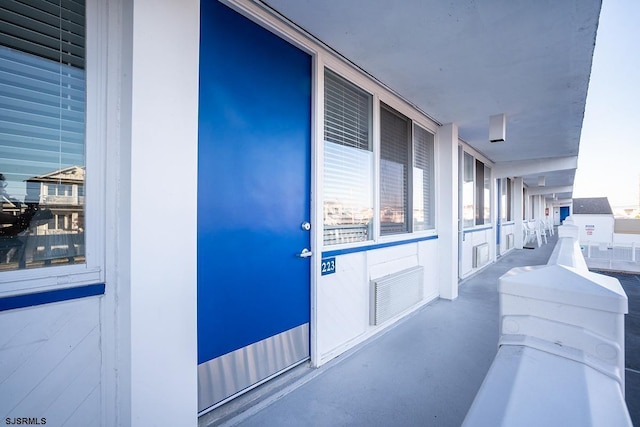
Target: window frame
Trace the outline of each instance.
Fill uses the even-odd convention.
[[[322,118],[321,132],[322,136],[322,175],[323,186],[320,210],[322,219],[322,239],[321,237],[322,246],[326,248],[333,248],[346,245],[361,244],[366,244],[375,240],[375,210],[376,196],[374,191],[375,185],[376,169],[375,165],[374,126],[374,113],[375,97],[370,91],[353,82],[350,78],[345,76],[340,72],[333,69],[325,64],[322,68],[323,93]],[[325,233],[327,225],[325,222],[326,184],[326,143],[328,142],[353,148],[362,149],[362,148],[327,140],[326,135],[326,124],[327,126],[326,107],[327,75],[331,75],[339,81],[342,81],[346,86],[351,86],[353,90],[369,97],[367,117],[368,115],[368,148],[365,150],[371,154],[370,176],[369,189],[372,203],[371,208],[373,212],[372,217],[367,228],[368,234],[366,239],[347,242],[327,243]]]
[[[402,232],[385,234],[381,234],[380,213],[381,207],[379,203],[373,215],[377,219],[376,230],[378,239],[383,242],[405,241],[408,237],[415,236],[419,237],[424,236],[437,235],[438,224],[437,207],[439,202],[438,187],[438,131],[439,127],[435,124],[427,121],[409,106],[405,105],[401,100],[395,98],[381,96],[374,108],[378,115],[378,120],[374,120],[374,125],[378,132],[377,138],[374,142],[374,148],[377,152],[376,166],[377,166],[376,176],[378,187],[376,193],[377,201],[380,202],[380,186],[381,120],[379,119],[383,105],[408,120],[409,135],[408,140],[409,148],[407,193],[408,197],[408,213],[407,218],[408,230]],[[414,207],[413,188],[414,148],[414,125],[433,135],[433,158],[431,163],[432,171],[432,177],[431,188],[434,193],[432,199],[433,203],[429,210],[432,218],[432,226],[423,230],[414,230],[414,224],[413,211]]]
[[[482,227],[493,226],[495,212],[493,200],[492,170],[493,166],[489,161],[471,150],[466,145],[460,145],[462,155],[462,159],[460,163],[461,171],[459,176],[461,181],[462,189],[461,198],[459,202],[462,214],[461,222],[463,230],[469,230],[478,227]],[[465,159],[470,159],[472,167],[471,174],[472,180],[467,182],[472,184],[473,191],[472,198],[473,204],[472,209],[473,215],[472,224],[465,223],[464,212],[464,192],[465,174],[466,170],[465,165]],[[489,209],[487,218],[485,215],[487,205]],[[481,198],[482,203],[479,202]]]
[[[87,171],[83,190],[85,195],[85,262],[81,264],[70,264],[4,271],[0,271],[0,297],[6,297],[101,283],[105,282],[105,194],[105,172],[106,126],[104,118],[106,114],[106,77],[104,72],[107,68],[108,11],[104,2],[87,1],[85,5],[85,73],[85,167]]]
[[[436,229],[436,214],[435,210],[437,193],[436,188],[436,177],[435,173],[436,161],[437,135],[421,125],[417,122],[412,120],[411,123],[411,170],[412,175],[415,169],[422,169],[424,174],[424,169],[416,167],[416,127],[431,135],[431,141],[426,141],[431,147],[426,147],[427,151],[430,156],[428,160],[429,173],[428,180],[428,189],[424,188],[421,196],[423,199],[423,209],[424,205],[425,192],[428,190],[429,207],[428,212],[424,212],[425,217],[429,217],[429,221],[423,222],[423,229],[416,230],[415,212],[417,203],[415,196],[415,174],[411,180],[411,197],[412,203],[411,220],[412,232],[427,232]]]
[[[324,229],[324,220],[321,203],[314,217],[318,224],[322,225],[316,235],[316,240],[323,251],[333,252],[348,249],[364,250],[371,245],[382,244],[400,244],[404,241],[414,238],[426,238],[437,236],[438,224],[438,213],[437,208],[440,201],[438,177],[439,171],[439,154],[438,133],[441,126],[431,118],[427,116],[374,79],[331,55],[320,54],[318,58],[316,69],[317,79],[319,83],[317,87],[317,116],[318,124],[316,132],[317,148],[317,167],[323,171],[324,162],[324,77],[318,77],[326,69],[341,77],[365,92],[373,96],[371,132],[373,156],[373,215],[372,238],[365,241],[325,245],[323,237]],[[431,211],[433,227],[423,230],[413,230],[412,217],[410,224],[410,231],[405,233],[380,235],[380,106],[382,102],[409,119],[410,124],[417,125],[434,136],[432,184],[433,194]],[[322,175],[317,184],[318,194],[323,194],[325,188]],[[413,125],[411,128],[410,155],[413,156]],[[409,165],[413,169],[413,157],[411,157]],[[412,204],[413,200],[410,186],[409,195]]]
[[[500,221],[503,223],[508,223],[513,221],[512,212],[513,208],[512,203],[512,190],[513,184],[511,178],[500,178],[500,193],[499,197],[500,209]]]
[[[379,233],[380,237],[385,237],[395,235],[405,235],[413,232],[412,204],[412,183],[413,175],[412,170],[413,166],[413,131],[412,122],[410,118],[385,103],[381,102],[379,106],[380,117],[382,117],[382,111],[385,110],[388,114],[392,115],[405,122],[406,134],[406,139],[404,142],[406,145],[405,159],[406,163],[406,169],[403,173],[402,178],[404,182],[402,198],[403,205],[402,206],[404,219],[402,223],[395,223],[402,227],[402,231],[396,232],[387,232],[383,233],[382,224],[382,209],[385,208],[381,205],[378,213],[380,222],[379,225]],[[378,194],[378,198],[382,204],[382,160],[382,147],[383,143],[382,138],[383,133],[382,128],[383,124],[380,118],[379,126],[380,142],[379,147],[380,153],[380,157],[378,169],[378,174],[380,181],[380,188]]]

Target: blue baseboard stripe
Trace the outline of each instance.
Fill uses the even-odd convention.
[[[438,235],[432,235],[423,237],[406,240],[391,242],[376,244],[369,245],[350,248],[326,251],[322,252],[322,258],[359,252],[362,252],[371,250],[384,248],[414,243],[422,241],[438,239]]]
[[[103,295],[105,291],[105,283],[95,284],[70,288],[18,295],[0,298],[0,311],[4,311],[34,306],[65,301],[99,295]]]
[[[478,228],[466,230],[463,231],[464,234],[472,233],[477,232],[489,230],[493,228],[493,226],[487,226],[489,227]]]

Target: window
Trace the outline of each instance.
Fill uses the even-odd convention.
[[[381,235],[385,235],[409,232],[408,214],[409,210],[408,190],[410,147],[409,135],[410,135],[409,119],[396,112],[389,107],[382,105],[380,120],[381,137],[380,146],[380,211]]]
[[[427,230],[435,228],[434,207],[434,135],[416,124],[412,124],[411,120],[386,105],[381,104],[380,127],[381,131],[380,154],[380,235],[387,235]]]
[[[434,155],[434,135],[421,127],[414,124],[413,129],[413,222],[413,230],[416,231],[426,230],[435,228],[434,213]]]
[[[0,271],[84,262],[84,194],[85,166],[85,2],[70,0],[61,0],[57,5],[43,0],[34,0],[29,2],[5,1],[0,8],[0,121]]]
[[[487,224],[491,223],[491,168],[484,164],[484,191],[482,194],[483,202],[483,224]]]
[[[474,224],[474,169],[473,156],[465,152],[464,154],[463,167],[463,186],[462,190],[463,194],[462,196],[463,202],[463,227],[472,227]]]
[[[372,238],[371,228],[373,213],[373,157],[371,139],[372,96],[326,69],[325,78],[324,161],[324,192],[323,203],[324,225],[324,245],[365,241]]]
[[[501,180],[500,195],[500,204],[501,218],[502,222],[512,221],[512,208],[511,204],[512,192],[512,182],[510,178],[505,178]]]
[[[463,221],[463,227],[469,227],[491,223],[491,168],[468,153],[464,152],[463,160],[462,185],[462,199]]]

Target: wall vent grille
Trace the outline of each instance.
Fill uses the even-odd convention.
[[[510,249],[514,247],[514,235],[515,234],[511,233],[506,236],[507,246],[507,248],[505,249]]]
[[[408,269],[380,278],[371,281],[371,298],[370,321],[371,325],[378,325],[390,319],[416,304],[423,299],[424,289],[423,285],[424,271],[423,267],[419,266]]]
[[[489,245],[486,243],[484,243],[473,247],[473,268],[478,268],[483,266],[488,263],[489,259]]]

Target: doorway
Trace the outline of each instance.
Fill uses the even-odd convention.
[[[311,56],[216,1],[201,2],[198,185],[198,371],[199,395],[198,410],[202,411],[309,358],[310,285],[310,260],[304,251],[310,249],[310,233],[306,224],[310,219],[311,115]]]

